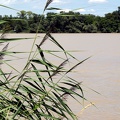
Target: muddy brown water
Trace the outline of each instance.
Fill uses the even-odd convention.
[[[76,78],[76,80],[84,82],[83,83],[84,93],[86,98],[94,104],[95,106],[91,105],[87,102],[84,103],[86,108],[85,110],[81,111],[82,107],[81,105],[80,105],[71,98],[69,98],[68,102],[73,111],[78,115],[80,120],[119,120],[120,118],[120,34],[111,34],[105,33],[107,34],[53,34],[54,38],[68,51],[72,50],[78,52],[72,52],[72,53],[77,59],[82,60],[90,56],[93,56],[88,60],[86,61],[78,67],[76,69],[77,72],[72,74],[72,77]],[[33,38],[28,40],[19,41],[15,42],[11,42],[9,46],[9,51],[23,51],[28,52],[31,48],[33,42]],[[12,57],[13,61],[8,63],[10,63],[15,68],[20,71],[24,68],[24,66],[26,63],[26,59],[28,56],[28,54],[21,53],[17,57],[21,58],[25,58],[17,61],[18,58]],[[30,38],[35,36],[35,34],[8,34],[7,37],[23,37]],[[45,49],[50,49],[54,50],[59,49],[49,41],[45,42],[42,48]],[[39,37],[37,39],[36,44],[38,43],[39,44],[44,35],[45,34],[38,34]],[[2,68],[5,71],[11,71],[11,68],[6,65],[3,65]],[[99,94],[95,92],[88,88],[91,88],[96,91],[100,93],[101,94]],[[5,57],[5,59],[11,59],[10,55],[9,57]],[[48,58],[52,61],[55,59],[53,58]],[[1,49],[4,46],[0,46]],[[56,63],[59,61],[54,61]]]

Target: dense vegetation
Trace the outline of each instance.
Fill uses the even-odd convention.
[[[39,28],[39,33],[43,33],[49,30],[49,27],[54,29],[51,29],[51,32],[56,33],[95,33],[99,32],[102,33],[113,33],[111,32],[119,33],[120,31],[120,7],[117,8],[119,9],[111,13],[105,14],[105,17],[96,16],[91,14],[86,14],[84,15],[77,12],[76,13],[71,11],[69,13],[61,12],[59,13],[61,14],[53,13],[47,13],[47,15],[46,16],[33,13],[30,11],[27,12],[23,10],[18,13],[16,17],[11,16],[13,15],[7,16],[9,15],[1,16],[0,15],[0,20],[9,21],[11,22],[7,23],[9,22],[0,25],[0,30],[4,30],[6,32],[7,30],[11,30],[11,32],[18,32],[16,33],[22,32],[35,33],[40,19],[42,20],[41,23],[42,23]],[[21,20],[22,19],[24,20]]]

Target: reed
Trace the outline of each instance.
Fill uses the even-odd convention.
[[[7,73],[0,68],[0,119],[3,120],[42,120],[70,120],[68,119],[74,120],[78,120],[77,115],[74,114],[67,103],[67,99],[69,96],[73,97],[76,101],[80,101],[82,105],[81,99],[83,101],[87,99],[85,99],[83,90],[81,86],[82,83],[77,81],[72,78],[68,77],[68,74],[73,71],[76,67],[84,62],[90,58],[91,57],[89,57],[82,61],[77,60],[76,58],[62,47],[57,41],[50,33],[50,29],[45,35],[39,44],[35,45],[35,42],[37,38],[37,30],[32,46],[27,62],[22,71],[19,71],[15,68],[7,63],[3,58],[4,55],[10,55],[14,56],[15,54],[19,54],[19,52],[10,52],[10,51],[6,49],[8,48],[11,41],[23,40],[23,38],[11,38],[7,38],[1,37],[0,42],[2,44],[6,44],[4,48],[1,50],[0,55],[0,62],[4,64],[7,64],[13,70],[17,71],[16,75],[12,75],[12,72]],[[52,42],[61,49],[60,51],[46,50],[42,49],[42,47],[46,41],[50,41]],[[52,58],[53,56],[63,61],[59,65],[55,65],[53,60],[52,64],[46,57],[45,54],[50,54]],[[72,67],[73,68],[67,69],[65,68],[66,64],[70,64],[68,58],[73,58],[78,61],[77,62],[77,64]],[[47,0],[43,13],[47,9],[49,5],[54,0]],[[65,56],[65,58],[61,58],[54,53],[56,52],[62,52]],[[9,21],[1,21],[0,24],[4,24],[5,23]],[[36,50],[34,52],[33,49],[34,46],[36,46]],[[43,68],[45,69],[39,69],[38,66],[42,66],[41,68],[45,67]],[[42,22],[39,22],[38,28],[41,23]],[[6,6],[4,6],[4,7],[5,7],[12,9]],[[29,38],[24,38],[25,39],[31,39]],[[31,74],[33,75],[34,73],[34,78]],[[57,75],[57,79],[56,81],[56,77]],[[39,54],[39,59],[38,57]]]

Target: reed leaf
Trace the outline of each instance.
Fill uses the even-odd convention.
[[[46,63],[46,60],[45,59],[43,51],[41,50],[40,46],[37,45],[37,48],[38,48],[40,55],[43,61],[44,62]],[[45,65],[46,69],[48,70],[48,74],[50,78],[51,75],[49,71],[49,67],[53,66],[50,63],[47,63],[47,65]],[[52,78],[51,78],[52,81]],[[48,66],[50,66],[48,67]]]
[[[20,90],[21,88],[24,92],[29,93],[31,93],[33,95],[37,95],[37,93],[36,93],[31,90],[29,90],[31,89],[25,86],[26,85],[21,84],[20,86]],[[18,92],[17,90],[16,94]]]
[[[34,98],[33,98],[31,93],[29,92],[28,91],[28,95],[30,99],[30,105],[32,109],[33,110],[35,115],[41,120],[41,117],[38,110],[37,110],[35,106],[36,106],[36,103],[34,102]]]
[[[47,119],[53,120],[51,119],[56,120],[60,120],[60,119],[51,115],[51,116],[47,114],[43,113],[40,113],[41,116]]]
[[[77,118],[76,117],[68,106],[57,94],[53,92],[53,93],[59,102],[59,103],[67,112],[71,117],[73,119]]]
[[[49,36],[46,34],[45,35],[40,44],[39,43],[39,48],[42,44],[43,46],[43,43],[47,40]]]
[[[56,44],[59,48],[61,48],[66,56],[66,57],[68,60],[67,55],[65,49],[57,42],[51,34],[48,34],[48,36],[49,36],[51,41]]]
[[[81,61],[70,69],[66,72],[66,74],[70,72],[78,66],[90,58],[91,58],[91,56],[87,58],[82,61]]]
[[[23,21],[27,22],[27,20],[23,19],[7,19],[6,21],[10,22],[13,21]]]
[[[3,24],[7,22],[8,21],[0,20],[0,24]]]
[[[11,7],[10,7],[0,4],[0,6],[6,8],[11,9],[16,11],[20,11],[16,9],[15,9]]]
[[[0,54],[0,64],[4,63],[2,62],[3,58],[5,55],[5,53],[7,50],[9,43],[2,49],[2,50]]]
[[[18,109],[16,111],[13,117],[11,118],[14,119],[17,115],[17,113],[18,115],[20,111],[20,115],[22,111],[22,114],[28,116],[32,119],[34,118],[32,116],[26,108],[24,104],[17,98],[15,98],[16,100],[15,104],[16,104]]]
[[[19,119],[34,120],[62,120],[64,119],[69,120],[69,119],[73,120],[77,120],[77,116],[74,114],[65,100],[69,96],[73,97],[73,98],[81,104],[80,100],[85,100],[83,90],[81,86],[81,82],[77,82],[77,81],[67,76],[67,74],[71,72],[73,70],[78,66],[90,58],[90,57],[87,58],[81,61],[80,61],[75,57],[71,54],[70,55],[70,51],[66,51],[60,43],[51,35],[51,31],[55,25],[54,23],[48,27],[48,29],[42,40],[37,45],[36,42],[37,36],[38,31],[42,23],[43,22],[41,22],[43,18],[42,17],[39,23],[38,21],[38,29],[34,38],[6,38],[5,35],[6,31],[3,30],[3,33],[0,38],[0,43],[10,42],[1,50],[0,55],[0,62],[3,63],[12,69],[12,72],[4,72],[1,68],[0,71],[0,86],[1,90],[0,95],[0,119],[4,120],[9,118],[15,120]],[[14,54],[17,55],[21,53],[21,54],[25,53],[29,53],[29,56],[26,64],[22,71],[18,71],[14,66],[15,65],[8,64],[8,61],[14,60],[12,59],[5,60],[2,58],[6,55],[9,55],[11,57],[15,57]],[[7,51],[9,44],[10,43],[15,41],[26,40],[32,40],[30,39],[34,39],[31,50],[30,52],[24,52],[10,51],[12,52]],[[43,50],[41,46],[46,42],[49,40],[61,50]],[[67,70],[66,71],[65,66],[69,61],[68,56],[73,59],[79,61],[77,64],[76,64],[71,68]],[[62,60],[61,64],[56,65],[48,59],[47,60],[46,54],[48,54],[58,59]],[[48,6],[54,1],[52,0],[47,0],[47,1],[44,8],[43,13],[47,10],[61,10],[60,8],[52,7],[48,8]],[[26,22],[26,20],[20,19],[9,19],[7,20],[0,20],[0,25],[4,26],[4,22],[5,23],[9,24],[9,22],[14,21],[19,21]],[[20,11],[10,7],[3,5],[0,4],[0,6],[6,8],[18,11],[20,12]],[[63,13],[59,13],[61,14],[56,14],[54,15],[65,16],[75,16],[73,15],[65,14]],[[59,56],[59,52],[63,53],[65,55],[63,58]],[[53,77],[59,74],[61,79],[57,78]],[[36,44],[36,50],[34,52],[33,49],[35,45]],[[41,69],[37,69],[41,67],[43,68]],[[76,99],[79,97],[80,99]]]
[[[38,59],[40,60],[36,59],[34,59],[30,61],[32,62],[46,66],[51,68],[52,67],[54,66],[45,61]],[[49,71],[49,70],[48,69],[48,71]]]
[[[51,78],[57,74],[63,71],[60,71],[68,61],[68,59],[64,61],[55,69],[57,70],[54,70],[53,75],[52,73],[48,79]],[[65,72],[64,70],[63,72]]]
[[[8,84],[8,82],[2,83],[4,82],[0,81],[0,86],[2,86]]]
[[[79,89],[74,86],[69,89],[64,87],[60,87],[62,86],[59,87],[65,92],[60,96],[65,100],[69,97],[68,96],[73,94],[74,95],[78,96],[84,100],[85,100],[84,95],[82,90],[82,95],[81,95],[74,91],[77,89]],[[81,87],[80,90],[81,92]]]
[[[35,71],[35,73],[37,77],[42,85],[42,86],[45,90],[45,87],[43,83],[42,78],[41,78],[39,73],[36,67],[31,63],[32,66]]]
[[[5,39],[0,39],[0,43],[9,42],[16,41],[23,40],[27,39],[26,40],[34,39],[32,38],[3,38]]]
[[[51,41],[54,43],[65,52],[65,49],[57,42],[53,36],[49,33],[48,35]]]
[[[50,4],[51,2],[52,4],[53,0],[47,0],[46,4],[44,8],[44,12]]]
[[[63,9],[52,7],[48,8],[45,10],[61,10]]]
[[[2,49],[2,52],[5,52],[7,50],[9,43]]]
[[[28,81],[24,81],[34,88],[40,91],[42,90],[31,82]]]

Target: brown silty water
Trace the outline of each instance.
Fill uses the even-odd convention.
[[[120,118],[120,102],[119,104],[120,98],[120,34],[111,34],[105,33],[107,34],[53,34],[54,38],[67,50],[69,51],[73,50],[78,52],[72,52],[72,53],[77,59],[82,60],[90,56],[93,56],[88,60],[86,61],[78,67],[76,69],[77,72],[71,74],[72,77],[79,81],[82,81],[85,97],[95,105],[90,104],[89,102],[85,102],[84,105],[84,110],[82,110],[83,108],[80,104],[76,102],[71,98],[69,96],[68,102],[73,111],[77,114],[80,120],[119,120]],[[13,42],[11,42],[9,46],[9,51],[21,51],[26,52],[30,51],[33,42],[33,38],[28,40]],[[26,63],[28,55],[29,54],[20,54],[19,58],[25,58],[20,60],[15,60],[11,62],[10,62],[17,70],[21,71]],[[44,49],[49,49],[56,50],[59,48],[54,45],[50,42],[48,41],[41,47]],[[34,39],[35,34],[9,34],[8,37],[33,37]],[[36,43],[40,42],[44,35],[45,34],[38,34],[39,38],[38,36]],[[2,68],[5,71],[11,71],[11,68],[6,65],[3,65]],[[57,64],[60,61],[54,61],[54,58],[49,58]],[[98,91],[100,94],[97,93],[92,90]],[[72,60],[70,61],[74,63],[74,60],[70,59]],[[9,57],[4,58],[7,59],[11,57]],[[89,89],[90,88],[94,89],[93,90]],[[13,58],[11,59],[15,59],[17,58]]]

